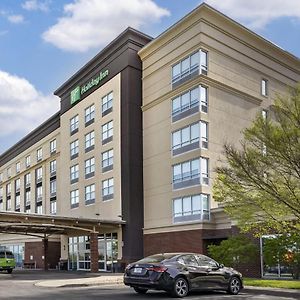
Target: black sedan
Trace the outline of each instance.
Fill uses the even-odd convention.
[[[162,254],[158,254],[147,257],[140,260],[127,266],[124,275],[124,284],[134,288],[136,292],[142,294],[146,293],[149,289],[164,290],[169,293],[174,297],[185,297],[191,290],[225,290],[229,293],[234,295],[238,294],[243,287],[242,274],[231,268],[227,268],[208,257],[204,255],[191,253],[166,253]]]

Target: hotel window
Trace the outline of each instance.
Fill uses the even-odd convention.
[[[197,87],[188,91],[173,99],[172,100],[172,121],[174,122],[191,115],[199,111],[199,100],[201,100],[201,111],[205,112],[206,114],[207,110],[207,88],[201,86]]]
[[[173,217],[174,223],[179,222],[192,221],[205,220],[209,220],[210,218],[209,199],[209,195],[205,194],[199,194],[197,195],[187,196],[179,198],[173,200]]]
[[[43,160],[42,159],[43,153],[42,148],[39,148],[37,151],[37,161]]]
[[[200,183],[204,184],[208,184],[208,159],[203,157],[188,161],[177,164],[173,166],[173,188],[176,189],[187,187],[195,185],[199,185]]]
[[[107,151],[102,153],[102,172],[105,172],[109,170],[113,169],[113,149],[111,149]]]
[[[16,210],[20,209],[20,194],[19,194],[15,196],[15,208]]]
[[[200,146],[199,142],[201,134],[201,148],[208,149],[208,123],[201,121],[180,129],[172,133],[172,145],[173,155],[176,155],[199,148]]]
[[[268,80],[264,79],[262,79],[261,82],[261,93],[263,96],[267,96],[268,94]]]
[[[264,121],[266,121],[268,117],[268,111],[264,109],[262,111],[262,117]],[[267,154],[267,148],[265,143],[262,143],[262,154],[265,155]]]
[[[54,160],[50,162],[50,175],[52,176],[56,174],[56,160]]]
[[[113,198],[114,190],[114,180],[115,179],[112,178],[102,181],[102,196],[104,201],[107,200],[111,199]]]
[[[3,198],[3,187],[0,187],[0,200],[4,199]]]
[[[57,210],[57,202],[55,201],[50,201],[50,214],[56,214]]]
[[[102,144],[106,143],[112,140],[113,134],[113,121],[111,121],[107,123],[102,126]]]
[[[43,170],[41,166],[40,168],[36,169],[36,180],[37,182],[41,182],[42,180],[43,174]]]
[[[93,157],[94,158],[87,159],[85,162],[85,178],[87,179],[94,176],[95,172],[95,158]]]
[[[102,116],[106,115],[107,114],[112,111],[113,101],[113,92],[108,93],[110,94],[105,95],[102,99]]]
[[[4,210],[3,198],[2,200],[0,197],[0,211]]]
[[[73,159],[77,157],[78,157],[79,149],[79,142],[80,141],[77,140],[73,141],[70,145],[70,153],[71,159]]]
[[[16,164],[16,173],[19,173],[20,172],[21,164],[22,163],[18,162]]]
[[[92,151],[90,150],[94,149],[95,141],[95,132],[93,131],[85,135],[85,152]]]
[[[201,50],[194,53],[172,66],[172,84],[179,84],[188,80],[199,74],[203,74],[207,75],[207,52],[202,50]],[[200,66],[200,72],[199,69],[199,64]]]
[[[25,181],[24,179],[25,183],[25,188],[29,187],[31,183],[31,173],[29,173],[25,175]]]
[[[11,195],[11,183],[8,183],[6,186],[6,195],[9,196]]]
[[[7,208],[7,210],[11,210],[11,200],[9,197],[6,202]]]
[[[55,139],[51,141],[50,144],[50,152],[51,154],[56,152],[56,146],[57,142],[56,144],[56,139]]]
[[[20,178],[19,178],[15,180],[15,191],[16,193],[20,191]]]
[[[77,164],[75,165],[70,168],[70,178],[71,184],[77,182],[79,177],[79,165]]]
[[[29,190],[30,191],[26,191],[25,196],[25,206],[29,206],[31,202],[31,191]]]
[[[92,123],[94,122],[95,116],[95,108],[94,104],[85,109],[85,122],[86,126],[87,126]]]
[[[43,188],[42,186],[38,186],[36,190],[36,202],[41,202],[43,197]]]
[[[70,119],[70,133],[73,134],[77,132],[79,127],[79,115],[78,115],[74,116],[74,117]]]
[[[0,182],[3,182],[3,173],[0,173]]]
[[[41,203],[39,204],[37,204],[36,209],[36,213],[39,214],[43,214],[43,208]]]
[[[94,203],[95,203],[95,184],[91,184],[93,185],[86,186],[85,189],[85,204],[88,205]]]
[[[70,194],[71,208],[74,208],[79,206],[79,190],[77,189],[70,192]]]
[[[50,197],[55,197],[56,195],[57,185],[56,180],[51,180],[50,183]]]
[[[11,176],[11,168],[10,166],[7,170],[7,177],[10,178]]]
[[[27,157],[26,155],[25,162],[26,167],[29,167],[31,163],[31,158],[29,154]]]

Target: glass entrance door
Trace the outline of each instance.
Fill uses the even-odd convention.
[[[99,271],[115,272],[115,267],[117,263],[118,251],[118,244],[117,233],[109,233],[105,234],[99,235],[98,240],[99,264]]]

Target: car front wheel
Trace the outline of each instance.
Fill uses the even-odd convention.
[[[149,289],[144,288],[134,287],[135,292],[139,294],[145,294],[148,290]]]
[[[11,274],[13,270],[11,269],[7,269],[7,273],[10,274]]]
[[[186,279],[182,277],[180,277],[175,280],[172,292],[171,291],[172,296],[177,298],[181,298],[185,297],[188,293],[189,292],[189,288],[188,283]]]
[[[240,279],[236,277],[232,277],[230,280],[228,288],[228,293],[233,295],[237,295],[240,292],[241,288],[241,283]]]

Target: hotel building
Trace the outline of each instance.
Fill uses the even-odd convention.
[[[249,125],[258,112],[267,116],[278,93],[283,95],[300,80],[300,60],[206,4],[202,4],[155,39],[129,28],[54,92],[61,100],[60,111],[0,156],[0,231],[0,246],[12,249],[19,258],[19,263],[34,263],[38,267],[55,267],[59,259],[68,263],[69,269],[114,271],[123,267],[125,263],[153,253],[181,251],[205,253],[209,244],[216,243],[237,232],[235,224],[214,201],[212,188],[215,175],[214,170],[223,158],[222,154],[224,142],[236,144],[242,137],[242,130]],[[244,272],[249,275],[263,275],[260,258]]]
[[[60,259],[68,262],[69,269],[98,270],[111,271],[122,263],[138,259],[143,255],[143,193],[142,170],[142,113],[140,108],[142,103],[141,62],[136,52],[152,39],[134,29],[128,28],[118,37],[54,92],[61,100],[60,111],[14,146],[0,156],[0,209],[6,212],[0,215],[0,219],[4,222],[0,225],[5,234],[0,235],[0,244],[13,250],[17,255],[19,264],[23,261],[29,265],[33,262],[35,267],[44,267],[47,254],[47,266],[55,267]],[[43,236],[44,245],[39,238],[31,235]],[[20,236],[15,233],[23,233],[29,236]]]
[[[277,94],[285,95],[289,88],[300,81],[300,60],[239,24],[206,4],[202,4],[139,51],[143,66],[143,131],[144,209],[144,255],[163,252],[187,252],[206,253],[208,244],[217,243],[238,231],[235,225],[214,200],[212,188],[215,175],[214,169],[225,159],[222,154],[224,142],[237,145],[242,138],[242,130],[249,125],[256,115],[261,112],[266,116],[270,111]],[[257,261],[243,270],[246,275],[261,275],[259,257]]]

